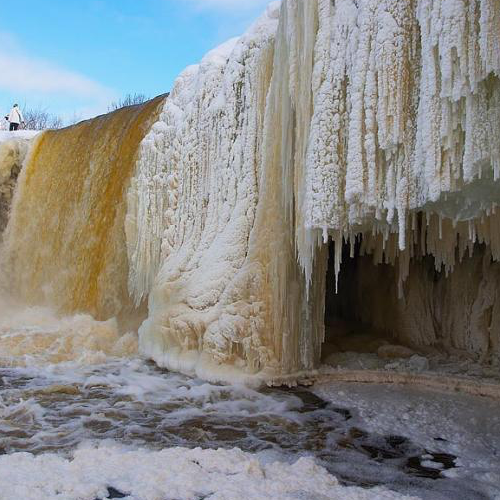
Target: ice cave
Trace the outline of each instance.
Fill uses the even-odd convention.
[[[433,386],[491,398],[490,432],[500,428],[500,42],[500,0],[285,0],[273,3],[242,37],[227,41],[181,72],[169,94],[58,130],[48,130],[38,134],[0,135],[0,209],[2,298],[0,302],[0,358],[2,365],[22,369],[77,362],[84,366],[139,355],[164,370],[207,381],[213,387],[220,383],[279,386],[293,386],[318,380],[405,383],[399,389],[402,400],[418,387]],[[481,476],[484,488],[471,493],[467,500],[500,496],[499,460]],[[150,366],[138,371],[163,385]],[[115,384],[131,384],[120,367]],[[451,490],[440,490],[432,499],[444,499]],[[319,485],[316,498],[331,498]],[[366,498],[360,492],[342,498]],[[85,449],[74,460],[84,460]]]

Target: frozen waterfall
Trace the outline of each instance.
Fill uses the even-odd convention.
[[[129,108],[59,131],[45,132],[34,140],[19,179],[0,255],[6,291],[27,304],[49,306],[64,314],[85,313],[100,321],[116,318],[121,332],[139,327],[139,351],[165,367],[215,380],[289,381],[318,367],[324,335],[329,244],[333,246],[333,280],[338,281],[345,246],[349,257],[364,259],[355,283],[372,274],[370,292],[358,308],[362,319],[414,344],[460,348],[484,359],[500,355],[500,153],[500,0],[286,0],[272,4],[243,37],[225,43],[179,75],[168,98],[161,97],[137,108]],[[384,306],[377,294],[377,285],[391,291]],[[377,264],[391,265],[392,273],[381,273]],[[0,149],[1,175],[7,154]]]

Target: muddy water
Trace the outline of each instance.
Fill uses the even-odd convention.
[[[401,492],[422,494],[436,500],[463,489],[464,485],[444,476],[442,472],[456,466],[454,456],[439,452],[438,442],[435,449],[424,449],[403,436],[369,434],[360,428],[353,412],[348,408],[334,406],[302,388],[254,390],[246,387],[217,385],[160,370],[153,365],[137,359],[130,360],[116,359],[100,365],[80,366],[70,363],[41,368],[0,368],[0,453],[23,451],[34,453],[55,452],[68,456],[80,443],[88,441],[115,440],[130,446],[160,449],[171,446],[223,448],[238,447],[258,454],[261,459],[295,461],[299,456],[312,455],[345,484],[366,486],[385,485]],[[467,500],[488,498],[470,484]]]

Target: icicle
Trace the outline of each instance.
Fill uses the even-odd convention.
[[[338,294],[338,279],[340,271],[342,260],[342,244],[343,238],[339,233],[334,240],[334,245],[335,259],[334,263],[335,279],[335,290]]]

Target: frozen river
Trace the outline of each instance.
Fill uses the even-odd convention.
[[[17,459],[16,468],[33,467],[34,456],[43,461],[55,454],[62,463],[70,463],[75,453],[124,454],[123,447],[130,453],[157,452],[175,447],[231,450],[235,447],[252,454],[262,464],[283,463],[292,465],[301,457],[310,457],[339,480],[341,485],[367,488],[382,486],[400,493],[433,500],[458,499],[470,500],[495,499],[500,493],[500,415],[498,401],[459,395],[446,395],[390,386],[339,384],[323,384],[311,389],[273,389],[255,390],[247,387],[217,385],[164,371],[140,359],[116,359],[101,364],[86,366],[69,363],[33,368],[1,368],[0,373],[0,451],[3,455],[0,464],[0,478]]]

